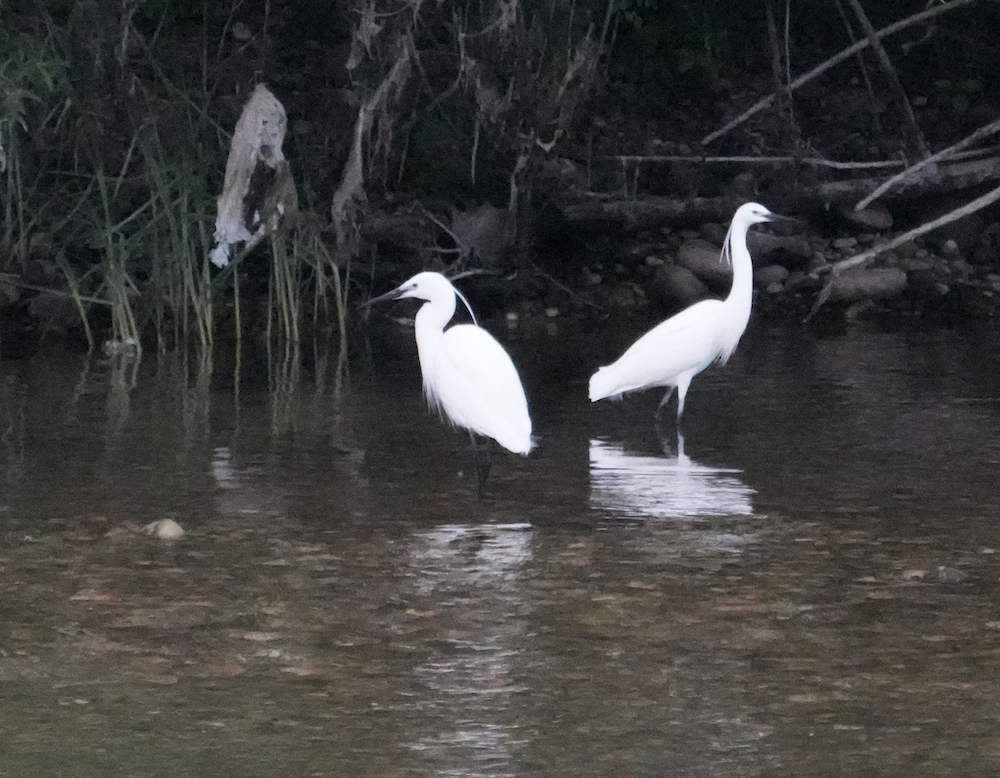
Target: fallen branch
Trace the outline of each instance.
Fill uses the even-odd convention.
[[[792,155],[751,156],[747,155],[717,156],[691,155],[596,155],[593,160],[611,160],[623,163],[672,163],[737,164],[792,164],[838,170],[875,170],[906,167],[902,160],[855,161],[839,161],[818,157],[797,158]],[[947,157],[952,160],[959,160],[1000,154],[1000,146],[964,151],[957,151]],[[968,143],[991,134],[982,131],[985,127],[950,149],[964,148]],[[923,160],[913,167],[921,168],[928,162]]]
[[[806,322],[813,317],[830,296],[834,282],[837,276],[847,270],[864,264],[880,254],[898,247],[922,235],[980,210],[999,200],[1000,200],[1000,186],[976,199],[937,218],[900,235],[883,245],[874,247],[855,256],[837,262],[829,268],[830,276],[812,309],[806,318]]]
[[[894,194],[899,197],[912,197],[932,190],[939,194],[944,191],[957,191],[977,186],[985,182],[1000,179],[1000,157],[990,157],[969,159],[961,162],[948,161],[944,164],[925,166],[920,176],[910,176],[894,185]],[[844,203],[855,201],[862,193],[870,191],[881,183],[878,179],[866,178],[824,182],[813,186],[800,188],[798,198],[819,198],[828,202]]]
[[[593,198],[578,200],[557,205],[564,226],[578,234],[589,232],[626,232],[670,226],[687,226],[698,223],[727,221],[742,203],[742,199],[734,197],[701,198],[651,196],[639,199],[629,198]]]
[[[908,27],[938,15],[972,3],[978,0],[952,0],[908,17],[875,32],[876,38],[884,38]],[[791,82],[788,86],[789,90],[793,91],[834,67],[870,45],[870,41],[866,38],[855,43]],[[775,101],[775,94],[772,93],[758,102],[742,114],[721,128],[702,138],[701,144],[706,145],[731,131],[759,112],[769,107]]]
[[[922,160],[893,176],[856,204],[855,210],[860,211],[893,187],[926,167],[944,159],[957,158],[962,149],[987,136],[1000,132],[1000,120],[999,120],[979,128],[964,139]]]
[[[572,192],[561,198],[553,198],[552,203],[562,218],[555,226],[580,233],[601,232],[632,232],[644,229],[658,229],[665,226],[683,227],[708,221],[728,221],[743,199],[733,195],[714,198],[654,196],[634,197],[616,194],[590,194]],[[910,177],[895,186],[894,196],[902,199],[915,197],[928,192],[959,191],[1000,180],[1000,156],[957,162],[950,160],[943,164],[927,167],[917,176]],[[882,177],[867,176],[804,185],[775,196],[776,201],[767,203],[777,207],[792,206],[799,212],[835,205],[850,206],[882,183]]]
[[[690,163],[777,164],[799,164],[812,167],[824,167],[842,170],[857,170],[895,168],[903,167],[905,163],[900,160],[893,160],[862,162],[842,162],[820,158],[797,158],[791,155],[763,156],[722,156],[674,155],[599,155],[594,157],[595,160],[614,160],[620,162],[639,162],[660,163],[667,162]]]
[[[83,302],[100,305],[111,306],[113,303],[107,299],[77,294],[75,292],[57,289],[27,282],[21,280],[20,276],[10,273],[0,273],[0,283],[28,290],[34,291],[67,299],[77,300]]]

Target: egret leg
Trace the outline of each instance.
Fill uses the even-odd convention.
[[[492,442],[490,438],[470,432],[478,479],[478,489],[481,492],[488,478],[492,462]]]
[[[683,375],[678,381],[677,387],[678,391],[677,427],[679,431],[680,429],[687,391],[690,384],[691,378]]]
[[[659,419],[662,408],[668,403],[673,394],[675,390],[675,386],[670,385],[667,390],[660,402],[656,410],[655,414],[655,418]]]
[[[658,415],[654,423],[654,428],[660,448],[664,455],[668,458],[673,458],[676,452],[674,448],[675,440],[675,434],[679,436],[679,430],[676,430],[675,426],[669,422],[665,422]]]

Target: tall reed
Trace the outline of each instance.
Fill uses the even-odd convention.
[[[101,237],[103,280],[102,289],[104,299],[110,307],[112,334],[109,346],[113,349],[126,349],[141,353],[141,334],[132,301],[140,297],[140,293],[129,271],[130,260],[135,246],[134,237],[139,219],[151,209],[151,201],[147,201],[123,218],[118,218],[116,211],[116,202],[125,171],[124,165],[122,171],[113,181],[101,170],[97,171],[96,178],[100,202],[100,213],[96,216],[94,226]]]
[[[315,223],[304,221],[296,232],[296,252],[300,257],[303,264],[303,285],[312,289],[311,315],[315,326],[336,324],[342,341],[346,340],[347,327],[348,293],[350,286],[351,256],[349,252],[340,250],[332,246],[331,236],[325,232]]]
[[[271,256],[268,302],[267,332],[269,340],[276,334],[284,341],[296,344],[300,342],[300,321],[302,310],[302,293],[300,281],[301,261],[298,242],[293,239],[290,243],[280,235],[272,235],[270,240]]]
[[[189,157],[167,162],[164,151],[154,137],[143,144],[143,166],[150,184],[151,217],[147,229],[147,245],[151,263],[148,295],[158,343],[161,351],[171,342],[176,345],[188,344],[193,337],[202,348],[209,348],[213,342],[213,292],[206,251],[208,244],[209,198],[204,177],[196,160]]]

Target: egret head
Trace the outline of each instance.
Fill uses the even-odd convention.
[[[439,273],[427,272],[422,272],[415,275],[394,289],[368,301],[368,305],[404,298],[413,298],[429,302],[440,299],[445,299],[455,291],[450,282]]]
[[[733,224],[740,223],[748,227],[754,224],[768,222],[773,220],[777,217],[769,209],[762,205],[754,202],[748,202],[741,206],[736,212],[733,218]]]
[[[456,295],[464,303],[475,321],[475,316],[464,295],[455,288],[448,279],[440,273],[425,271],[415,275],[396,288],[384,294],[369,300],[366,306],[370,306],[377,303],[406,298],[414,298],[428,303],[446,306],[453,306]]]
[[[754,224],[768,222],[780,222],[802,226],[801,220],[774,213],[760,203],[748,202],[741,206],[736,212],[733,218],[733,224],[741,224],[745,229]]]
[[[799,220],[773,213],[763,205],[753,202],[748,202],[739,207],[735,213],[726,236],[721,259],[728,264],[732,264],[732,254],[734,250],[734,242],[745,254],[747,233],[751,225],[768,222],[784,222],[800,224]]]

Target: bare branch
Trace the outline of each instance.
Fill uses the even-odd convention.
[[[860,211],[900,182],[928,166],[945,159],[959,157],[958,152],[981,139],[1000,132],[1000,120],[999,120],[979,128],[961,141],[934,154],[922,160],[893,176],[856,204],[855,210]]]
[[[925,158],[930,154],[918,125],[910,103],[897,73],[877,34],[859,0],[847,0],[858,19],[880,64],[888,79],[891,91],[903,114],[909,142],[912,151],[916,152],[920,157]]]
[[[977,0],[951,0],[896,22],[876,32],[876,39],[886,37],[913,25],[946,12],[979,1]],[[870,44],[869,39],[863,39],[845,49],[796,79],[789,84],[789,89],[793,91],[849,58]],[[775,99],[773,92],[724,126],[704,137],[700,144],[706,145],[731,131],[759,112],[769,107]]]
[[[829,298],[835,278],[844,271],[864,264],[880,254],[898,247],[926,233],[987,207],[1000,199],[1000,186],[976,199],[937,218],[898,236],[887,243],[873,248],[854,256],[836,263],[829,268],[830,276],[806,319],[811,319]]]
[[[843,162],[821,158],[797,158],[788,155],[754,156],[741,155],[727,156],[667,155],[596,155],[594,160],[613,160],[624,163],[646,162],[651,163],[673,162],[706,163],[765,164],[769,165],[786,163],[843,170],[862,170],[900,168],[906,164],[900,160],[893,160],[862,162]]]

